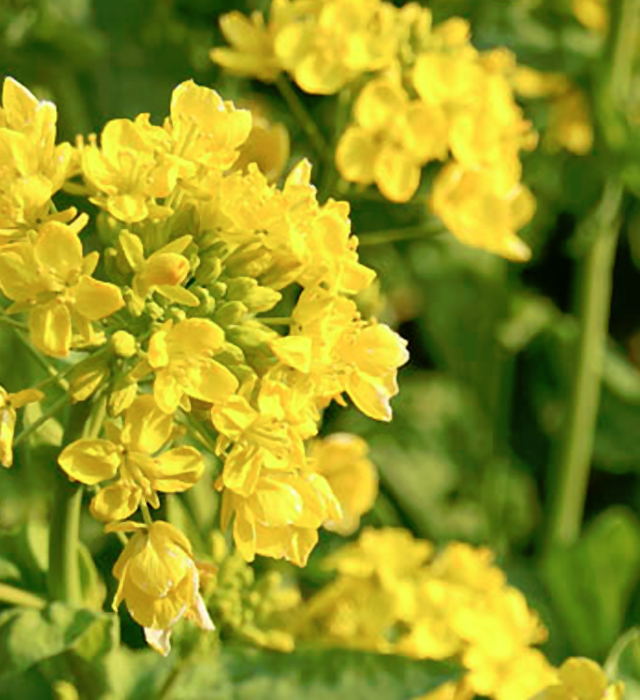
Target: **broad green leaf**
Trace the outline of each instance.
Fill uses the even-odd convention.
[[[576,545],[565,548],[558,548],[549,554],[541,564],[541,576],[549,592],[557,619],[562,621],[567,637],[573,648],[573,654],[601,658],[611,647],[621,632],[629,600],[640,574],[640,525],[632,512],[620,507],[614,507],[604,512],[593,522]]]
[[[388,700],[409,700],[426,693],[459,676],[459,668],[448,664],[338,649],[312,650],[300,650],[290,655],[244,648],[223,647],[221,655],[215,659],[189,667],[180,676],[168,697],[172,700],[282,700],[369,700],[374,696]]]
[[[99,615],[88,610],[76,609],[61,603],[53,603],[42,610],[18,608],[9,610],[0,615],[0,678],[24,671],[34,664],[61,653],[71,647],[88,629],[98,619]]]

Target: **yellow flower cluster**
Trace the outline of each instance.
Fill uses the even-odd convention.
[[[336,201],[318,202],[308,161],[298,163],[280,190],[254,164],[237,162],[252,129],[251,113],[223,100],[215,91],[187,81],[173,91],[169,116],[161,127],[151,123],[148,115],[110,121],[98,137],[79,138],[76,146],[55,146],[55,110],[9,78],[4,84],[0,139],[6,154],[0,174],[3,237],[0,246],[0,289],[11,302],[6,313],[26,315],[29,340],[43,356],[74,359],[75,365],[42,383],[69,381],[69,402],[91,402],[95,430],[65,446],[57,461],[67,476],[94,489],[90,512],[113,530],[134,533],[113,572],[121,583],[115,604],[123,598],[135,619],[145,627],[151,644],[166,653],[172,624],[185,615],[208,627],[197,592],[199,579],[189,543],[167,523],[153,522],[148,509],[160,506],[159,494],[187,491],[205,474],[205,453],[215,453],[223,464],[215,486],[221,491],[223,527],[232,523],[236,547],[248,562],[258,553],[304,565],[323,525],[350,533],[375,499],[377,482],[364,442],[347,435],[316,441],[323,409],[334,401],[345,406],[347,396],[360,411],[377,420],[391,420],[390,399],[397,393],[396,370],[408,360],[406,342],[387,326],[360,314],[354,298],[374,282],[375,273],[358,261],[357,238],[351,235],[348,204]],[[17,407],[44,397],[37,389],[10,394],[2,390],[1,463],[10,466]],[[83,193],[101,211],[94,223],[74,209],[58,212],[50,197],[61,188]],[[82,232],[95,223],[107,250],[87,252]],[[127,521],[140,509],[146,524]],[[264,317],[276,306],[286,317]],[[109,414],[105,426],[97,408]],[[79,174],[83,182],[66,182]]]
[[[455,542],[436,553],[430,543],[414,539],[407,531],[388,528],[380,530],[365,529],[357,542],[347,545],[328,559],[328,565],[338,573],[336,579],[308,601],[299,629],[299,636],[324,639],[333,644],[427,659],[459,658],[466,671],[462,680],[439,689],[432,698],[468,699],[478,695],[499,700],[527,700],[556,680],[556,672],[534,645],[546,640],[546,631],[519,591],[508,585],[504,573],[493,564],[493,556],[489,550]]]
[[[621,681],[611,685],[603,670],[594,662],[585,658],[568,658],[557,671],[558,679],[536,695],[532,700],[624,700],[624,685]]]
[[[363,186],[375,184],[387,200],[407,203],[419,189],[422,167],[433,161],[448,161],[436,175],[430,199],[431,209],[460,241],[518,261],[527,260],[531,252],[516,234],[532,217],[536,207],[533,196],[521,182],[520,150],[535,147],[536,136],[515,100],[511,82],[516,63],[512,55],[501,49],[481,53],[471,45],[468,22],[455,18],[433,27],[430,11],[412,2],[400,8],[382,0],[273,0],[268,23],[258,12],[248,19],[236,12],[223,16],[220,27],[233,48],[215,48],[211,54],[214,61],[234,72],[270,82],[285,70],[305,93],[331,94],[344,89],[359,90],[353,105],[352,120],[340,137],[335,154],[336,167],[344,180]]]

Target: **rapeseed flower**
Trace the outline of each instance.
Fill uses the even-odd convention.
[[[548,687],[537,694],[532,700],[622,700],[624,696],[624,684],[620,682],[610,684],[606,674],[597,663],[586,658],[568,658],[560,667],[557,672],[557,681],[550,683]]]
[[[57,357],[66,357],[73,347],[103,342],[103,336],[95,332],[92,323],[110,316],[125,305],[120,289],[113,284],[96,280],[92,276],[98,262],[98,253],[92,253],[83,258],[82,245],[78,236],[78,227],[51,221],[42,226],[34,242],[27,240],[9,244],[0,249],[0,287],[6,296],[16,302],[8,311],[29,311],[29,331],[34,345],[45,354]]]
[[[148,526],[137,522],[127,522],[106,526],[109,532],[134,532],[117,560],[112,572],[119,582],[112,606],[115,612],[123,600],[133,619],[144,628],[146,641],[157,651],[166,657],[170,650],[170,639],[173,628],[182,618],[191,619],[203,630],[213,630],[214,626],[199,591],[200,575],[189,541],[182,533],[169,523],[157,521]]]
[[[198,451],[191,446],[179,446],[158,454],[171,439],[173,428],[173,418],[159,409],[151,395],[138,396],[125,413],[123,428],[108,424],[108,439],[93,439],[85,438],[74,441],[63,450],[57,462],[69,477],[88,485],[95,485],[116,477],[116,481],[100,490],[91,502],[91,512],[97,519],[108,521],[125,519],[135,512],[142,500],[155,508],[159,507],[158,491],[169,493],[182,492],[194,485],[203,473],[204,463]]]

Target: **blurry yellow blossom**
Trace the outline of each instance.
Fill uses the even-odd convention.
[[[609,0],[572,0],[572,8],[575,15],[579,22],[585,27],[602,33],[606,33],[609,23]]]
[[[170,440],[173,427],[172,417],[158,409],[152,395],[144,395],[137,398],[126,411],[123,429],[118,428],[113,424],[108,425],[108,439],[79,439],[67,446],[62,452],[58,460],[61,467],[69,477],[89,485],[94,485],[117,476],[117,481],[101,489],[92,501],[91,508],[92,514],[101,520],[122,520],[130,516],[136,510],[143,499],[155,508],[159,507],[157,491],[168,493],[182,492],[195,484],[202,474],[204,467],[202,457],[195,448],[188,446],[179,446],[155,456]]]
[[[49,216],[49,202],[53,194],[59,190],[75,169],[75,151],[69,143],[55,145],[57,114],[55,105],[47,101],[39,101],[23,86],[12,78],[6,77],[3,84],[0,122],[0,236],[11,236],[20,230],[27,231]]]
[[[275,36],[282,25],[289,20],[293,11],[292,4],[287,0],[272,0],[269,19],[266,23],[262,13],[255,11],[248,18],[236,11],[223,15],[220,20],[220,28],[226,40],[231,44],[231,48],[216,48],[211,51],[212,60],[235,74],[259,79],[268,82],[275,80],[281,72],[280,60],[275,56],[274,45]]]
[[[289,133],[283,124],[271,121],[263,111],[256,105],[250,105],[252,116],[252,129],[247,139],[241,147],[239,156],[232,169],[246,172],[249,163],[256,163],[259,169],[270,183],[276,181],[284,171],[290,154],[290,144]]]
[[[95,280],[92,275],[98,262],[98,253],[92,253],[83,258],[82,244],[74,227],[52,221],[43,225],[35,242],[25,241],[9,244],[0,249],[0,287],[6,296],[17,303],[9,310],[17,311],[28,310],[30,335],[35,346],[45,354],[64,358],[75,345],[101,343],[103,337],[95,332],[92,323],[109,316],[124,306],[121,290],[112,284]]]
[[[594,135],[592,120],[588,103],[585,94],[576,87],[554,99],[551,103],[546,139],[547,144],[552,148],[563,148],[577,155],[583,155],[591,151]]]
[[[329,521],[324,524],[325,528],[347,536],[359,528],[361,516],[372,508],[378,491],[378,481],[375,467],[368,457],[368,448],[364,440],[354,435],[343,433],[336,433],[322,440],[312,442],[310,454],[310,467],[326,479],[340,504],[343,515],[341,521]]]
[[[126,522],[106,527],[109,532],[134,532],[112,570],[119,584],[112,605],[115,611],[123,600],[134,620],[144,628],[146,641],[157,651],[166,656],[170,650],[170,638],[173,628],[182,618],[191,619],[203,630],[213,630],[214,627],[199,590],[200,577],[197,565],[194,560],[191,545],[185,536],[169,523],[158,521],[148,526],[135,522]]]
[[[211,357],[222,348],[224,341],[224,333],[221,328],[208,319],[187,319],[176,324],[170,321],[166,322],[162,328],[153,335],[149,343],[148,367],[155,372],[154,395],[158,406],[167,413],[172,413],[180,406],[189,411],[189,397],[211,403],[223,401],[234,392],[238,385],[238,381],[230,371]]]
[[[336,164],[340,173],[346,180],[367,185],[375,182],[383,195],[392,201],[403,202],[410,200],[419,186],[421,167],[431,160],[444,158],[447,152],[448,124],[445,114],[439,105],[429,105],[419,100],[411,100],[400,84],[393,79],[381,77],[370,81],[358,96],[354,106],[355,125],[348,127],[341,138],[336,151]]]
[[[457,239],[470,246],[484,249],[515,261],[527,261],[531,254],[529,248],[517,235],[517,231],[530,221],[535,211],[535,201],[531,193],[524,185],[516,184],[506,190],[496,187],[490,171],[468,170],[456,163],[450,163],[436,176],[431,197],[431,208]]]
[[[579,657],[567,659],[557,671],[557,681],[550,682],[549,686],[536,695],[532,700],[622,700],[624,696],[624,684],[620,682],[611,685],[606,675],[597,663],[588,659]]]
[[[307,15],[287,24],[279,30],[275,38],[275,52],[282,66],[291,73],[297,84],[306,92],[316,94],[331,94],[337,92],[353,79],[364,72],[380,70],[390,65],[394,57],[396,42],[395,12],[393,6],[380,0],[328,0],[309,4],[310,9]]]
[[[16,411],[29,403],[41,401],[44,397],[43,393],[35,389],[28,389],[13,393],[8,393],[4,388],[0,386],[0,464],[7,468],[12,466],[13,462],[13,441],[17,416]]]

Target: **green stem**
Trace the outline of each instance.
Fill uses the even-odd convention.
[[[307,136],[312,146],[322,160],[332,159],[332,155],[328,150],[328,146],[326,141],[315,122],[304,106],[298,95],[285,76],[281,75],[277,79],[275,83],[282,97]]]
[[[37,419],[20,433],[15,439],[13,443],[14,449],[28,437],[34,433],[46,422],[53,417],[66,405],[70,398],[65,394]]]
[[[425,239],[446,232],[446,229],[439,223],[430,224],[425,222],[424,224],[408,227],[370,232],[366,232],[358,234],[359,242],[359,247],[385,244],[392,242],[424,238]]]
[[[558,452],[558,460],[553,473],[556,484],[550,515],[547,546],[570,545],[578,538],[582,521],[591,462],[600,396],[604,356],[608,334],[613,268],[620,224],[619,218],[623,187],[618,181],[611,180],[607,185],[594,216],[598,232],[580,265],[577,290],[579,330],[575,348],[572,353],[573,374],[571,378],[566,420]]]
[[[0,602],[8,603],[24,607],[29,607],[39,609],[46,607],[46,601],[32,593],[6,584],[0,583]]]
[[[57,484],[51,516],[48,582],[50,598],[74,604],[81,604],[81,591],[79,565],[79,535],[82,493],[82,487],[74,484],[59,470],[57,470]],[[63,442],[67,445],[82,437],[92,438],[98,436],[106,411],[106,395],[94,402],[81,402],[72,406]]]

